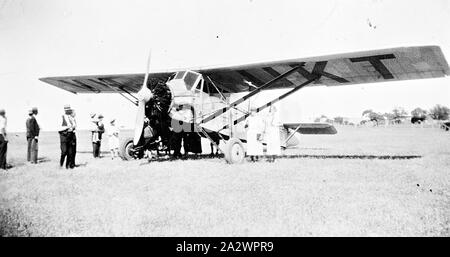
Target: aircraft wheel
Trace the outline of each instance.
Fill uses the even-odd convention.
[[[244,161],[245,157],[245,151],[242,143],[239,139],[235,138],[231,138],[231,139],[227,141],[227,143],[225,147],[224,156],[226,161],[231,164],[237,163],[241,163]]]
[[[120,147],[120,155],[123,160],[130,160],[134,159],[134,155],[132,150],[134,145],[133,142],[133,138],[127,138],[126,140],[122,141],[122,143]]]

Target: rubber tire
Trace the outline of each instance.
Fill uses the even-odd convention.
[[[134,158],[133,156],[129,155],[128,150],[129,147],[132,146],[133,146],[133,138],[129,137],[130,138],[127,138],[121,142],[120,149],[119,154],[120,152],[120,157],[124,160],[133,160]]]
[[[228,140],[225,147],[224,156],[227,163],[232,164],[243,163],[245,159],[245,150],[243,145],[241,141],[237,138],[230,138],[232,139]],[[236,147],[238,147],[241,149],[236,149]]]

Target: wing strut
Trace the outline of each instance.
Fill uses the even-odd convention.
[[[220,94],[222,103],[227,104],[227,102],[225,100],[226,98],[209,76],[206,76],[206,77],[211,83],[216,91]],[[249,113],[236,107],[233,109],[235,109],[245,114]],[[209,114],[210,113],[203,115],[205,116]]]
[[[275,99],[267,103],[262,106],[258,107],[256,111],[257,113],[267,108],[297,91],[318,79],[320,76],[319,77],[318,75],[313,78],[312,78],[305,82],[297,86],[291,90],[282,95]],[[235,125],[245,120],[250,114],[247,114],[233,121],[232,125]],[[222,127],[219,131],[226,129],[230,127],[230,125],[225,125],[227,126]]]
[[[121,86],[118,87],[118,89],[113,87],[108,84],[108,82],[116,83],[116,82],[112,80],[99,78],[98,80],[102,82],[102,86],[103,85],[115,91],[132,103],[137,106],[138,104],[138,99],[134,96],[128,91],[126,90]],[[126,94],[132,98],[134,99],[134,101],[125,95]]]
[[[206,76],[211,83],[215,89],[220,95],[221,96],[221,100],[223,103],[225,98],[226,99],[222,92],[221,92],[215,84],[211,79],[209,76]]]
[[[276,82],[286,77],[297,70],[303,66],[304,66],[304,63],[301,63],[288,71],[280,75],[258,88],[252,91],[246,95],[232,103],[228,106],[224,108],[218,110],[209,116],[203,119],[200,123],[205,123],[212,120],[218,116],[224,113],[230,109],[233,108],[246,100],[254,95],[271,86]],[[316,78],[315,76],[314,81]]]
[[[296,128],[286,139],[282,145],[286,146],[288,141],[294,136],[297,131],[301,128],[302,124],[299,124]]]

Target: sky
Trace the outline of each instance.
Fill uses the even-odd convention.
[[[129,73],[145,73],[148,52],[152,50],[151,71],[215,65],[227,65],[286,59],[406,46],[439,45],[448,61],[450,61],[450,2],[445,0],[422,0],[394,1],[372,0],[274,1],[252,0],[241,1],[225,0],[172,1],[56,0],[0,0],[0,108],[7,109],[8,131],[24,131],[28,108],[35,106],[39,108],[38,119],[43,130],[55,130],[59,124],[64,104],[70,104],[76,111],[80,130],[88,127],[90,113],[102,113],[107,120],[116,118],[119,124],[132,129],[137,108],[119,95],[111,94],[75,95],[42,82],[37,78],[51,76]],[[282,119],[287,122],[310,120],[323,114],[329,117],[341,116],[353,118],[361,117],[363,110],[370,109],[379,112],[388,112],[399,105],[409,111],[417,107],[428,109],[437,104],[450,106],[450,77],[445,78],[331,87],[305,88],[286,98],[282,106]]]

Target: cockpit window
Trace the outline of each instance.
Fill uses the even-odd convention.
[[[173,79],[182,79],[185,73],[184,71],[182,72],[177,72],[175,78]]]
[[[199,75],[192,72],[187,72],[186,77],[185,75],[184,80],[186,84],[187,89],[190,90],[191,90],[191,89],[194,85],[194,84],[196,81]]]
[[[203,86],[203,90],[202,90],[203,92],[208,94],[210,93],[210,89],[211,85],[209,81],[205,81]]]
[[[171,74],[168,78],[166,82],[171,80],[175,78],[174,77],[178,74],[176,73],[172,73],[174,74]]]

